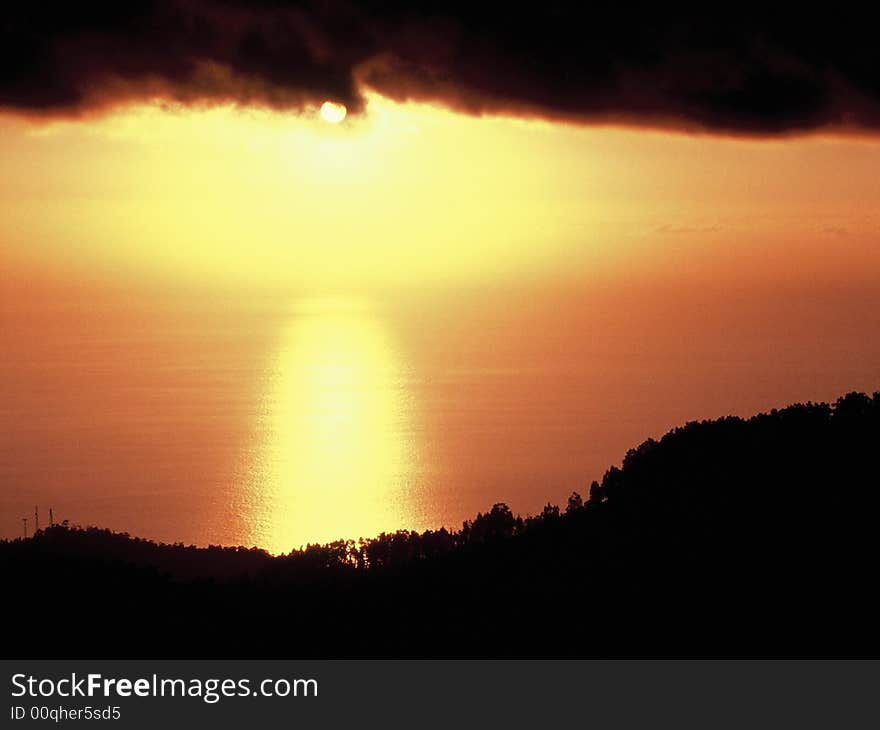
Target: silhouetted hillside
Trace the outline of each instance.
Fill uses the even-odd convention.
[[[360,541],[343,540],[274,558],[257,549],[162,545],[103,530],[54,527],[32,538],[0,543],[7,607],[6,654],[13,656],[407,656],[880,655],[875,581],[880,557],[878,459],[880,452],[880,397],[852,393],[832,405],[806,403],[744,420],[732,417],[686,425],[628,452],[620,468],[612,467],[584,501],[574,493],[564,510],[548,505],[540,515],[522,520],[501,503],[454,531],[400,532]]]

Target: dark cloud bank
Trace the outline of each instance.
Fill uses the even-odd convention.
[[[376,2],[285,2],[281,0],[120,0],[97,2],[11,0],[0,15],[0,108],[31,115],[71,115],[133,99],[162,98],[188,103],[232,101],[294,110],[332,98],[359,112],[367,87],[396,99],[432,100],[469,113],[514,113],[583,122],[620,122],[738,134],[777,134],[829,128],[880,130],[880,52],[878,11],[848,11],[842,6],[766,6],[757,10],[736,3],[703,4],[700,10],[684,12],[659,3],[644,7],[620,3],[599,10],[586,3]]]

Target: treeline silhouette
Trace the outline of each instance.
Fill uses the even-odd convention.
[[[137,565],[150,565],[172,580],[206,579],[228,580],[247,577],[305,579],[339,573],[373,570],[405,565],[411,562],[438,557],[456,549],[522,534],[544,522],[560,517],[560,507],[548,503],[540,515],[527,517],[514,516],[507,504],[497,503],[486,513],[464,522],[460,530],[428,530],[421,532],[401,530],[371,538],[339,540],[324,544],[310,544],[277,557],[258,547],[198,546],[179,543],[161,543],[97,527],[70,526],[67,522],[37,531],[32,537],[5,542],[8,550],[20,549],[30,556],[36,553],[62,553],[68,557],[114,559]],[[583,508],[583,499],[574,492],[569,499],[566,513]]]
[[[454,530],[401,531],[372,538],[311,545],[276,558],[259,549],[160,544],[103,529],[54,526],[29,538],[0,542],[7,608],[7,654],[14,656],[238,656],[242,657],[293,656],[875,656],[880,654],[875,586],[880,556],[878,459],[880,443],[880,394],[851,393],[832,404],[807,402],[745,419],[734,417],[689,423],[627,452],[620,468],[611,467],[584,499],[574,492],[563,508],[548,504],[540,515],[522,518],[500,503]]]

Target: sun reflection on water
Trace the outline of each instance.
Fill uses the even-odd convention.
[[[283,334],[281,348],[271,374],[265,410],[264,442],[257,469],[258,513],[254,522],[254,542],[274,553],[285,552],[306,543],[373,535],[407,525],[413,505],[412,480],[416,458],[410,422],[413,416],[402,363],[378,314],[348,301],[311,300],[301,303],[294,318]]]

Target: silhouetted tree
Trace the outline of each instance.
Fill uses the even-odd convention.
[[[581,496],[578,492],[575,491],[569,496],[565,512],[567,514],[577,511],[583,508],[583,500]]]

